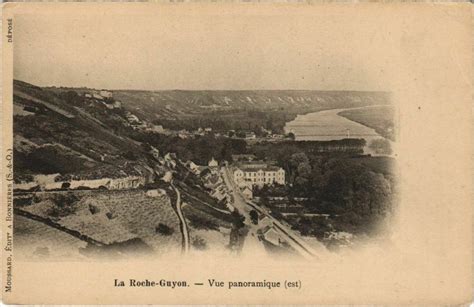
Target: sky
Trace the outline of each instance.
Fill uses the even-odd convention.
[[[345,14],[308,14],[296,9],[289,12],[282,10],[268,11],[264,14],[242,10],[200,13],[169,8],[158,12],[152,10],[119,12],[97,12],[93,15],[79,12],[73,15],[64,13],[20,15],[15,18],[14,65],[14,78],[40,86],[58,86],[121,89],[164,90],[168,89],[199,90],[248,90],[269,89],[344,90],[390,90],[388,82],[395,41],[383,26],[383,21],[374,16],[372,21],[353,14],[349,20]]]

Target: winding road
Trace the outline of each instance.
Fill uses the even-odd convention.
[[[181,196],[180,192],[173,183],[171,181],[171,185],[175,192],[177,197],[176,202],[176,208],[177,214],[180,220],[180,226],[182,234],[183,239],[182,244],[182,250],[184,254],[188,253],[190,248],[189,235],[188,227],[186,221],[182,212],[182,208]]]

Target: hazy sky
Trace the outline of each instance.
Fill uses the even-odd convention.
[[[298,10],[287,14],[283,11],[273,12],[264,16],[235,10],[235,13],[217,14],[158,14],[145,12],[130,14],[97,13],[93,16],[77,14],[73,16],[61,14],[18,16],[15,21],[14,78],[42,86],[82,86],[113,89],[242,89],[389,90],[387,83],[394,41],[383,27],[383,20],[360,18],[355,13],[349,21],[346,16],[299,14]]]

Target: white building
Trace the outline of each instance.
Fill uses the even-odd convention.
[[[128,113],[127,112],[126,117],[129,123],[133,124],[140,123],[140,122],[139,118],[135,115],[130,113]]]
[[[175,158],[176,160],[176,155],[173,153],[168,153],[164,156],[165,164],[169,167],[175,168],[176,167],[176,163]]]
[[[234,181],[239,184],[239,183],[244,182],[250,183],[258,186],[278,184],[283,185],[285,184],[285,171],[280,167],[272,166],[256,167],[244,165],[235,169],[234,174]]]
[[[107,98],[112,98],[113,95],[112,92],[103,90],[102,89],[99,93],[102,97]]]
[[[164,131],[164,129],[162,125],[153,125],[152,127],[152,131],[159,133],[165,132]]]
[[[252,190],[248,187],[246,187],[248,186],[244,187],[241,191],[244,196],[248,199],[252,199],[253,198],[253,194]]]
[[[146,191],[146,195],[150,197],[159,197],[164,196],[166,195],[166,191],[162,189],[150,189]]]
[[[256,134],[253,132],[246,132],[245,135],[245,139],[256,139]]]
[[[272,227],[271,226],[267,226],[260,230],[261,236],[263,239],[277,246],[281,245],[282,242],[280,234]]]
[[[103,100],[105,98],[99,94],[95,93],[94,94],[93,92],[92,97],[99,100]]]
[[[211,167],[216,167],[218,166],[218,162],[213,158],[209,161],[208,166]]]
[[[121,101],[116,101],[113,103],[113,107],[117,109],[119,109],[123,106],[122,105]]]
[[[200,170],[199,165],[196,164],[192,161],[188,161],[187,160],[186,165],[190,171],[191,170],[194,174],[198,175],[200,172]]]

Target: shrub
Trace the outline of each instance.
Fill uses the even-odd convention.
[[[192,241],[192,245],[195,249],[199,250],[203,250],[207,249],[207,245],[206,241],[202,238],[198,236],[195,236]]]
[[[174,230],[173,228],[169,227],[169,226],[162,223],[158,223],[160,224],[155,228],[156,233],[163,234],[161,235],[169,236],[173,234]]]

